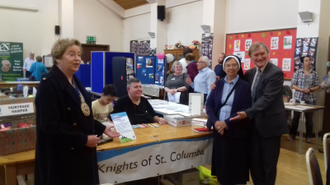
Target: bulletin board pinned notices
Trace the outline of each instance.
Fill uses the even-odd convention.
[[[244,73],[255,66],[253,62],[248,55],[248,51],[253,42],[259,41],[264,43],[268,48],[270,52],[269,57],[269,61],[281,68],[284,74],[284,78],[291,79],[294,73],[294,58],[296,39],[296,28],[292,28],[290,29],[274,30],[251,32],[240,33],[228,34],[226,36],[226,55],[234,54],[240,56],[242,63],[242,68]]]

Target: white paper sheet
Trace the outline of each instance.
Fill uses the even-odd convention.
[[[180,98],[181,92],[176,92],[176,93],[172,95],[169,93],[167,93],[169,103],[170,102],[179,103],[180,102]]]
[[[121,136],[119,136],[120,142],[122,143],[134,140],[136,140],[136,137],[130,122],[126,113],[127,112],[122,112],[120,113],[110,114],[116,129],[118,133],[120,133]]]

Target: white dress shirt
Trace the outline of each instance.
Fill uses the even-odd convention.
[[[27,69],[25,70],[30,71],[30,68],[33,62],[34,64],[35,60],[30,58],[31,57],[27,57],[24,61],[23,69]]]

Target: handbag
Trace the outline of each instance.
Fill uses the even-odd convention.
[[[35,81],[36,80],[34,76],[32,75],[33,73],[29,76],[29,81]],[[34,67],[34,74],[36,70],[36,65],[38,64],[35,64]]]
[[[224,103],[222,104],[221,105],[218,110],[217,113],[218,116],[219,114],[219,112],[221,109],[227,102],[229,98],[237,86],[240,80],[240,77],[232,89],[227,96]],[[211,129],[213,125],[212,121],[209,119],[208,118],[206,125],[209,130],[211,130]]]

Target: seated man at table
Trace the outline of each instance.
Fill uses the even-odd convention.
[[[113,85],[106,85],[103,89],[102,93],[100,98],[92,102],[92,107],[94,120],[96,120],[107,126],[110,126],[111,121],[109,120],[109,116],[112,111],[113,111],[113,107],[111,103],[112,103],[115,98],[117,94],[117,91],[115,86]]]
[[[166,120],[157,116],[154,110],[146,98],[142,97],[141,98],[142,92],[142,87],[141,82],[140,80],[136,78],[131,78],[133,79],[129,79],[127,83],[127,87],[128,95],[120,98],[117,102],[114,107],[114,111],[111,113],[126,112],[130,121],[132,125],[147,123],[153,123],[166,124]]]

